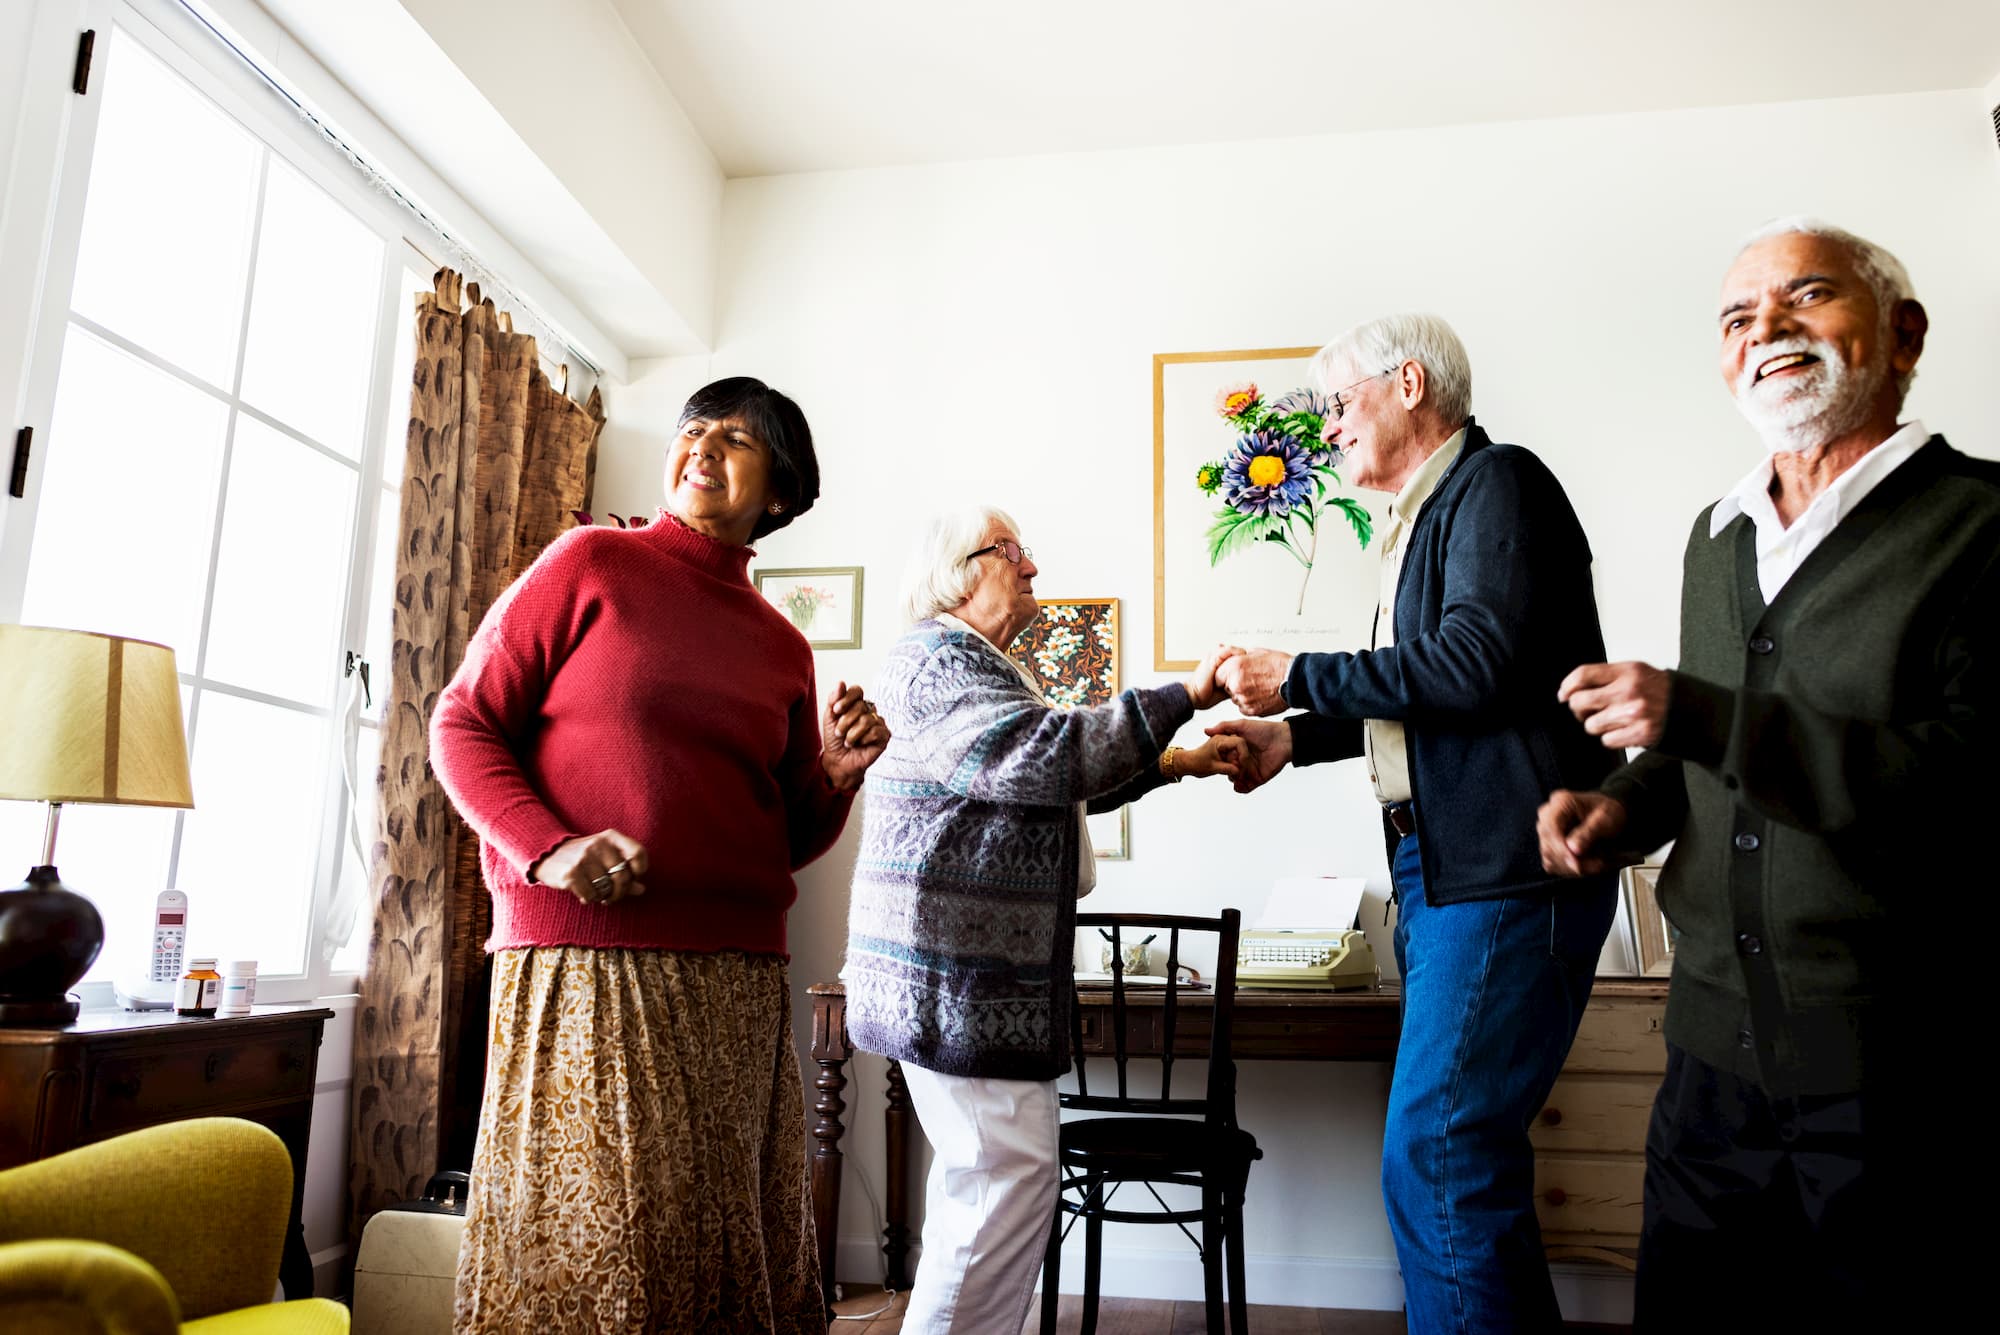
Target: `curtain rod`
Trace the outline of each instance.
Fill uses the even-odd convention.
[[[468,280],[480,283],[483,294],[504,296],[516,328],[526,323],[526,332],[537,337],[538,341],[557,345],[595,377],[601,378],[604,371],[553,322],[544,316],[467,245],[410,199],[389,175],[358,149],[348,143],[288,86],[252,54],[241,47],[192,0],[176,0],[180,7],[291,109],[296,116],[345,159],[377,193],[386,196],[442,243],[448,258]]]

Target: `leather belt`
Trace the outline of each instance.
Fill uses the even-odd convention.
[[[1383,813],[1385,822],[1399,837],[1406,837],[1416,833],[1416,826],[1413,803],[1402,802],[1384,806]]]

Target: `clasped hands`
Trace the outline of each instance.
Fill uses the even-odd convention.
[[[1177,758],[1187,772],[1227,774],[1238,794],[1252,792],[1279,773],[1291,759],[1291,732],[1288,724],[1256,716],[1279,713],[1286,707],[1280,691],[1289,671],[1291,656],[1278,651],[1218,645],[1188,679],[1188,691],[1198,709],[1208,709],[1228,696],[1248,718],[1215,723],[1204,730],[1210,742]],[[1206,754],[1216,758],[1213,768],[1198,771],[1191,766]]]
[[[1232,738],[1241,744],[1230,775],[1238,793],[1252,792],[1278,774],[1293,759],[1290,724],[1267,717],[1287,707],[1280,691],[1290,672],[1291,656],[1279,651],[1221,646],[1202,665],[1213,675],[1213,693],[1227,693],[1247,717],[1213,724],[1204,731],[1217,742]],[[1640,661],[1581,665],[1567,676],[1558,689],[1558,700],[1569,707],[1587,733],[1613,749],[1655,747],[1664,736],[1672,686],[1671,674]],[[1573,877],[1598,874],[1640,860],[1642,853],[1620,846],[1629,815],[1621,802],[1603,793],[1556,790],[1538,811],[1537,830],[1544,868],[1554,874]],[[1196,698],[1202,708],[1215,701]]]

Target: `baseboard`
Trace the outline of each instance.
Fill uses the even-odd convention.
[[[1403,1303],[1402,1281],[1396,1261],[1379,1258],[1333,1258],[1251,1254],[1245,1257],[1245,1286],[1253,1304],[1324,1309],[1399,1310]],[[1143,1297],[1198,1301],[1203,1297],[1201,1272],[1190,1253],[1140,1248],[1107,1248],[1101,1267],[1101,1291],[1105,1296]],[[1632,1276],[1608,1266],[1568,1262],[1551,1265],[1552,1279],[1566,1320],[1628,1325],[1632,1318]],[[836,1273],[845,1282],[874,1285],[883,1280],[883,1256],[873,1239],[843,1239],[837,1248]],[[1081,1253],[1066,1249],[1060,1287],[1063,1292],[1082,1291]]]
[[[342,1278],[343,1264],[348,1256],[349,1248],[342,1244],[309,1254],[313,1273],[314,1295],[321,1297],[335,1297],[339,1295]]]

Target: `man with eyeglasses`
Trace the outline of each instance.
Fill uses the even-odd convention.
[[[1375,320],[1346,333],[1315,355],[1313,377],[1332,390],[1329,436],[1353,484],[1394,494],[1380,533],[1381,591],[1371,648],[1354,652],[1245,651],[1220,663],[1218,679],[1248,716],[1304,709],[1282,721],[1228,721],[1208,731],[1245,737],[1254,755],[1235,786],[1249,792],[1285,767],[1364,756],[1382,814],[1398,916],[1394,942],[1403,985],[1402,1027],[1384,1135],[1382,1184],[1413,1332],[1554,1331],[1561,1321],[1535,1218],[1529,1123],[1543,1105],[1578,1027],[1616,901],[1612,874],[1564,883],[1542,866],[1533,815],[1550,786],[1596,785],[1614,763],[1550,693],[1574,667],[1602,656],[1588,541],[1558,480],[1530,451],[1493,441],[1470,416],[1470,365],[1458,336],[1437,316],[1405,315]]]

